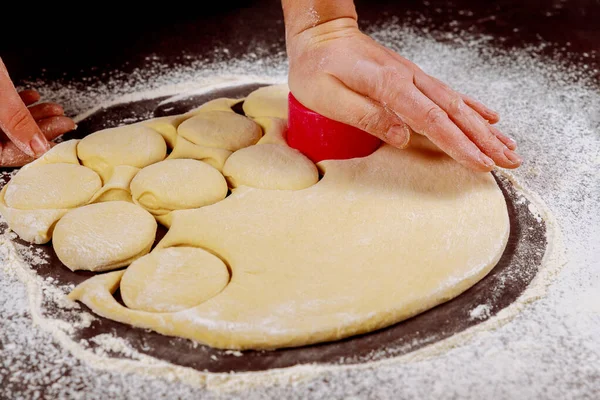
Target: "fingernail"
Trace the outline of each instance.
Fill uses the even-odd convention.
[[[517,142],[513,139],[509,137],[508,136],[509,146],[510,144],[509,148],[512,150],[516,149],[517,147]]]
[[[507,159],[514,165],[518,165],[522,163],[522,159],[515,153],[510,150],[511,149],[505,148],[504,150],[504,154]]]
[[[386,136],[393,142],[389,144],[391,144],[398,148],[403,149],[407,147],[410,141],[411,133],[410,128],[406,125],[395,125],[390,128]]]
[[[38,157],[42,155],[47,151],[50,149],[48,142],[43,138],[36,134],[30,142],[30,146],[34,153],[36,157]]]
[[[479,159],[482,164],[489,168],[493,168],[495,165],[494,161],[483,153],[481,153]]]

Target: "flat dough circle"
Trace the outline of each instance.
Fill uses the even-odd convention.
[[[248,116],[253,118],[260,117],[275,117],[288,120],[288,100],[289,88],[287,84],[281,84],[262,87],[250,93],[244,102],[243,107],[244,113]]]
[[[127,269],[122,278],[120,288],[123,301],[129,308],[151,312],[175,312],[196,306],[218,294],[227,284],[229,280],[229,273],[227,267],[219,258],[200,248],[186,247],[178,247],[166,249],[157,250],[133,262]]]
[[[162,136],[154,130],[141,124],[134,124],[108,129],[96,132],[82,139],[77,146],[77,154],[83,165],[96,171],[106,180],[112,172],[112,168],[119,165],[126,165],[141,168],[165,159],[167,150],[166,143]]]
[[[410,149],[399,150],[385,144],[369,157],[346,160],[331,160],[318,163],[325,172],[320,182],[304,190],[268,190],[240,187],[225,200],[209,207],[174,212],[171,227],[157,248],[188,246],[205,248],[227,261],[232,271],[231,280],[222,292],[196,307],[175,314],[151,314],[118,306],[110,291],[118,287],[120,271],[83,282],[71,295],[105,317],[165,334],[189,338],[214,347],[237,349],[268,349],[298,346],[339,339],[376,330],[411,317],[459,295],[485,276],[496,264],[505,249],[509,232],[509,218],[504,197],[491,174],[470,171],[416,137]]]
[[[101,180],[97,173],[90,169],[76,164],[58,163],[36,165],[20,170],[9,182],[4,196],[6,204],[10,207],[24,210],[43,209],[64,209],[77,207],[87,203],[102,186]]]
[[[241,149],[230,156],[223,167],[223,173],[231,187],[246,186],[264,189],[301,190],[317,183],[319,178],[317,169],[314,163],[298,151],[285,145],[275,144],[260,144]]]
[[[190,159],[170,159],[149,166],[141,170],[133,179],[130,186],[133,199],[135,203],[140,205],[155,215],[163,215],[173,210],[197,208],[215,203],[222,200],[227,196],[228,188],[225,179],[218,170],[204,162]]]
[[[234,151],[254,144],[259,140],[262,135],[262,131],[259,125],[250,119],[246,117],[230,112],[222,111],[206,111],[188,119],[179,125],[178,130],[179,135],[189,141],[197,145]]]
[[[157,227],[157,223],[152,215],[140,207],[131,203],[122,201],[113,201],[88,205],[68,212],[56,225],[52,236],[54,250],[62,263],[72,270],[80,270],[103,271],[113,269],[130,264],[134,260],[148,253],[154,241]]]

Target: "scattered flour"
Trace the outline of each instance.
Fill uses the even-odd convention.
[[[537,54],[540,48],[518,49],[508,52],[494,48],[491,38],[451,34],[443,44],[422,32],[417,33],[391,23],[371,30],[374,37],[420,65],[424,70],[475,97],[502,113],[501,129],[516,139],[525,164],[509,176],[538,195],[523,189],[536,204],[535,214],[544,219],[551,235],[543,269],[519,300],[487,321],[457,335],[404,356],[360,365],[318,366],[308,365],[256,373],[221,374],[200,372],[173,365],[139,354],[121,339],[110,335],[97,336],[92,342],[73,339],[69,334],[78,326],[89,326],[95,318],[82,310],[79,319],[71,321],[53,319],[45,313],[48,303],[64,308],[81,307],[64,298],[73,287],[59,286],[35,274],[35,267],[45,260],[26,246],[16,246],[9,231],[0,238],[0,398],[208,398],[386,398],[593,398],[600,390],[600,209],[600,98],[594,70],[570,66]],[[284,82],[287,70],[284,51],[265,48],[254,48],[238,60],[212,61],[191,59],[177,66],[163,65],[159,56],[150,58],[148,66],[128,75],[116,73],[100,83],[31,82],[47,99],[63,103],[68,113],[82,119],[103,105],[183,92],[201,92],[248,82]],[[469,312],[472,318],[481,318],[488,311],[484,303]],[[107,357],[116,353],[127,355],[131,359]]]
[[[480,304],[472,310],[471,310],[470,314],[470,318],[473,319],[485,319],[489,317],[491,312],[490,306],[487,304]]]

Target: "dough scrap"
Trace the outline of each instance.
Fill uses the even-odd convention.
[[[216,111],[234,112],[232,107],[241,102],[244,101],[244,98],[235,99],[229,98],[219,98],[212,100],[205,103],[200,106],[189,111],[184,114],[183,115],[187,118],[194,116],[201,112]]]
[[[178,130],[178,134],[185,139],[197,145],[213,148],[225,149],[233,152],[256,143],[262,135],[262,131],[259,125],[250,119],[234,113],[223,111],[209,111],[199,113],[195,116],[188,119],[179,125]]]
[[[99,174],[105,183],[109,180],[113,172],[114,166],[125,165],[141,168],[162,160],[166,157],[167,146],[165,140],[157,131],[141,124],[135,124],[102,130],[87,136],[78,143],[77,150],[78,156],[84,166],[91,168]]]
[[[69,296],[81,301],[97,313],[114,320],[153,330],[163,334],[189,338],[214,347],[236,349],[269,349],[298,346],[339,339],[385,327],[408,318],[459,295],[485,276],[498,261],[507,243],[509,223],[504,197],[491,174],[469,171],[441,152],[413,143],[410,149],[400,151],[385,144],[369,157],[347,160],[330,160],[318,164],[326,173],[319,183],[301,191],[277,191],[240,187],[224,201],[198,209],[173,212],[171,229],[158,245],[157,249],[189,246],[209,249],[227,262],[232,271],[231,280],[222,292],[197,306],[175,313],[152,314],[122,307],[110,294],[119,287],[120,272],[91,278],[76,288]]]
[[[97,192],[91,202],[122,201],[133,202],[130,189],[130,183],[140,170],[139,168],[126,165],[120,165],[113,168],[113,172],[110,177],[109,181]]]
[[[106,271],[128,265],[136,259],[148,253],[155,239],[157,224],[152,215],[137,205],[122,201],[112,201],[92,204],[69,211],[56,225],[52,237],[54,249],[61,262],[71,270]]]
[[[147,210],[154,215],[162,215],[175,210],[197,208],[221,201],[227,196],[228,188],[225,179],[218,170],[204,162],[190,159],[170,159],[146,167],[139,172],[131,182],[131,190],[134,202]]]
[[[254,119],[260,126],[263,130],[264,134],[262,138],[256,144],[276,144],[287,145],[286,137],[287,129],[287,120],[279,118],[273,117],[258,117]]]
[[[217,169],[219,171],[221,171],[227,159],[232,153],[231,151],[217,148],[214,148],[197,145],[180,136],[177,139],[176,144],[173,150],[166,159],[193,159],[203,161]]]
[[[168,116],[150,119],[150,120],[140,122],[139,124],[152,129],[159,133],[163,138],[169,148],[174,148],[177,138],[177,129],[178,125],[186,119],[183,115],[176,115],[174,116]]]
[[[260,144],[241,149],[230,156],[224,165],[223,173],[230,187],[247,186],[264,189],[297,190],[304,189],[317,183],[319,178],[318,170],[314,163],[300,152],[285,145],[275,144]]]
[[[287,84],[266,86],[256,90],[249,95],[244,102],[243,106],[243,110],[246,115],[251,118],[262,117],[275,117],[287,120],[288,116],[288,100],[289,88]]]
[[[200,106],[189,111],[183,114],[155,118],[138,123],[153,129],[162,135],[166,142],[169,148],[173,148],[177,140],[177,128],[182,122],[202,112],[213,111],[220,111],[233,112],[231,107],[244,100],[242,99],[218,98],[205,103]]]
[[[123,301],[129,308],[151,312],[176,312],[196,306],[211,298],[221,291],[227,284],[229,280],[229,273],[225,264],[217,257],[202,249],[190,247],[179,247],[157,250],[133,262],[127,269],[122,278],[120,288]]]

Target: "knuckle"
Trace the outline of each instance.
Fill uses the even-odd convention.
[[[382,129],[384,131],[386,118],[380,115],[380,112],[374,106],[373,109],[367,111],[359,117],[356,123],[358,128],[370,133],[381,133]]]
[[[489,129],[480,129],[474,132],[478,142],[490,149],[494,149],[498,151],[503,150],[502,144],[497,136]]]
[[[448,107],[449,113],[453,115],[462,115],[465,111],[466,104],[462,98],[458,95],[454,95],[450,101]]]
[[[427,112],[425,116],[425,122],[429,125],[436,125],[440,124],[443,120],[447,119],[448,117],[447,113],[440,108],[436,106],[435,107],[431,107]]]
[[[413,79],[413,73],[410,71],[401,71],[393,67],[382,67],[377,82],[375,90],[378,97],[383,100],[387,100],[387,103],[392,103],[397,100],[399,96],[402,96],[403,92],[402,90],[398,90],[399,87],[407,83],[412,83]]]
[[[485,135],[480,137],[475,140],[475,143],[494,160],[502,159],[504,156],[504,150],[505,146],[493,135]]]
[[[15,130],[20,130],[26,128],[30,121],[30,115],[29,111],[25,108],[21,108],[14,112],[13,114],[9,119],[7,125],[8,129]]]

